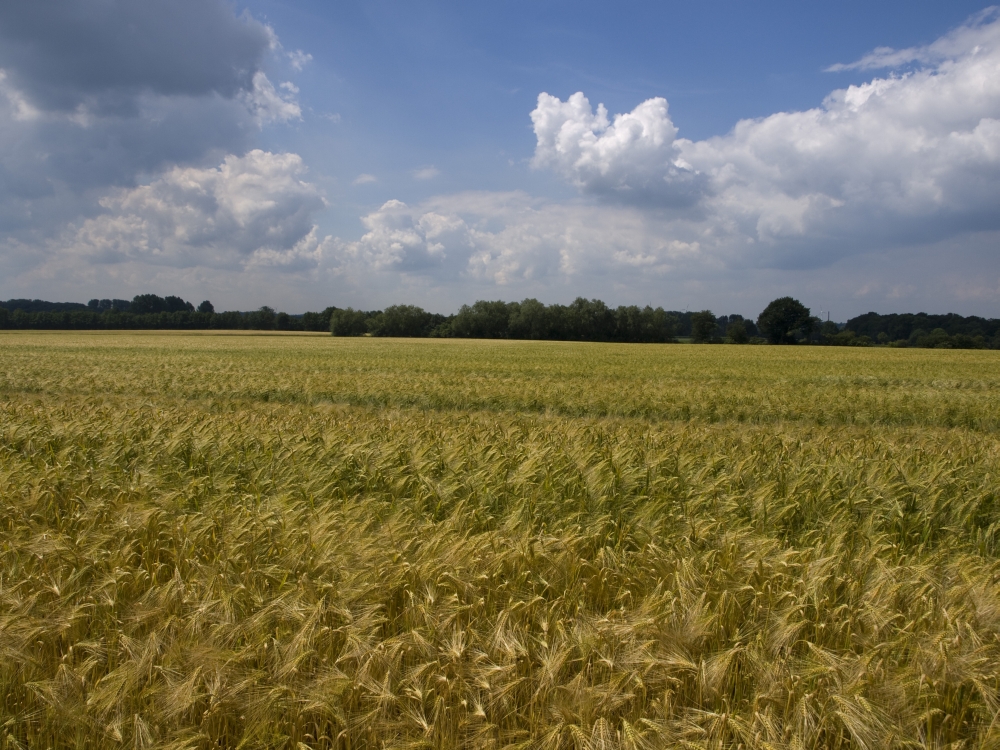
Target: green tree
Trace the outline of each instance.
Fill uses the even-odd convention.
[[[772,344],[791,344],[796,342],[796,334],[808,336],[812,329],[812,321],[809,309],[796,299],[787,296],[772,301],[759,316],[757,322],[758,327]]]
[[[705,310],[691,314],[692,340],[696,343],[706,343],[711,341],[716,335],[718,328],[718,323],[716,318],[710,310]]]
[[[810,321],[808,326],[804,330],[804,335],[806,339],[811,342],[819,342],[822,340],[821,333],[821,329],[823,322],[821,318],[814,316],[810,316]]]
[[[368,316],[365,312],[349,307],[345,309],[337,309],[330,312],[329,326],[331,334],[338,337],[351,336],[363,336],[368,330],[367,324]]]
[[[256,311],[249,313],[248,317],[248,327],[254,330],[274,330],[276,314],[272,307],[267,306],[263,306]]]
[[[726,330],[727,337],[729,342],[735,344],[746,344],[749,340],[749,335],[747,331],[746,326],[743,320],[736,320],[729,323]]]
[[[824,321],[819,328],[820,338],[822,342],[829,344],[833,338],[839,334],[840,330],[837,324],[831,321]]]
[[[542,303],[536,299],[530,298],[522,301],[512,310],[509,321],[510,337],[520,339],[545,339],[551,337],[552,317],[551,311]]]
[[[162,312],[167,309],[166,301],[157,295],[153,294],[141,294],[134,297],[129,308],[132,313],[139,314],[148,314]]]
[[[181,312],[185,311],[192,312],[195,310],[194,306],[190,303],[177,296],[168,296],[163,299],[165,306],[165,311],[170,312]]]
[[[929,334],[918,339],[917,345],[921,347],[947,349],[954,348],[951,339],[946,330],[942,328],[935,328]]]
[[[374,336],[397,337],[418,337],[427,336],[433,328],[444,320],[438,320],[430,313],[417,306],[409,305],[393,305],[369,319],[367,323],[368,329]]]
[[[197,311],[201,313],[214,313],[214,306],[209,300],[205,300],[198,305]]]
[[[476,302],[471,306],[464,304],[451,321],[451,334],[456,337],[473,338],[508,338],[510,334],[509,329],[509,322],[514,305],[509,305],[502,301],[485,301],[481,300]]]
[[[302,319],[303,330],[310,331],[331,331],[331,316],[338,308],[332,306],[326,308],[320,312],[307,312],[303,314]]]

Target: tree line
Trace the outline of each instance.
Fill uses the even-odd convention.
[[[34,330],[119,330],[126,329],[327,331],[336,336],[471,338],[664,343],[686,340],[698,343],[752,343],[951,348],[1000,348],[1000,320],[973,316],[913,314],[880,315],[873,312],[848,320],[844,325],[818,319],[800,302],[789,296],[773,300],[755,320],[736,314],[716,316],[712,311],[672,311],[657,307],[621,306],[613,308],[596,299],[579,298],[568,305],[543,303],[533,298],[518,302],[478,301],[449,316],[433,313],[412,305],[394,305],[381,310],[359,310],[330,306],[319,312],[290,315],[265,306],[256,310],[216,312],[208,299],[196,306],[180,297],[143,294],[130,299],[94,299],[86,304],[19,299],[0,301],[0,328]]]
[[[290,315],[265,306],[253,311],[234,311],[216,312],[212,303],[206,299],[197,306],[176,296],[161,297],[153,294],[141,294],[129,301],[117,299],[92,300],[85,305],[80,303],[56,303],[39,300],[14,299],[0,302],[0,329],[45,330],[263,330],[329,332],[331,307],[319,312],[310,312],[300,315]]]
[[[436,315],[412,305],[395,305],[380,311],[366,311],[349,308],[333,311],[330,318],[330,332],[336,336],[384,336],[626,342],[643,343],[662,343],[674,341],[680,337],[706,341],[742,326],[748,337],[758,333],[755,324],[739,315],[717,317],[709,312],[668,311],[660,307],[619,306],[613,309],[601,301],[579,298],[568,305],[547,305],[535,299],[526,299],[520,302],[478,301],[472,305],[465,305],[452,316]],[[709,332],[701,320],[711,318]]]
[[[1000,349],[1000,319],[989,319],[976,316],[962,316],[952,313],[937,315],[924,313],[883,315],[872,312],[848,320],[840,336],[848,342],[858,341],[898,346],[911,346],[933,348],[989,348]]]

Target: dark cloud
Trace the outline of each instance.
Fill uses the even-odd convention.
[[[147,183],[178,165],[205,167],[218,164],[228,155],[243,154],[255,146],[260,124],[299,117],[293,87],[275,89],[263,69],[275,61],[276,37],[268,27],[222,0],[47,0],[43,2],[0,2],[0,240],[7,239],[5,252],[21,254],[8,260],[21,269],[40,263],[43,248],[68,225],[102,214],[101,200],[111,192]]]
[[[37,194],[44,182],[62,183],[80,189],[130,183],[136,172],[158,171],[163,165],[200,159],[212,150],[242,150],[252,139],[254,130],[248,113],[241,104],[216,97],[208,97],[200,100],[183,99],[166,102],[154,100],[139,103],[143,112],[135,118],[108,118],[84,128],[67,119],[47,119],[26,123],[8,122],[0,125],[0,138],[22,146],[0,157],[23,187],[33,186],[29,191],[17,190],[26,196]]]
[[[12,107],[0,97],[0,235],[16,237],[27,243],[36,243],[76,217],[89,216],[100,210],[98,201],[110,188],[133,186],[175,164],[218,162],[227,153],[243,153],[254,144],[256,129],[251,112],[240,102],[213,95],[200,98],[142,97],[136,117],[105,117],[84,126],[64,117],[40,116],[31,120],[18,119]]]
[[[7,73],[9,81],[35,109],[52,112],[73,112],[82,107],[96,115],[136,113],[139,94],[150,93],[169,96],[203,96],[215,93],[227,99],[252,88],[253,76],[275,39],[267,27],[247,15],[237,16],[224,0],[47,0],[43,2],[0,2],[0,65]]]

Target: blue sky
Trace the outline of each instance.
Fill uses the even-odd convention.
[[[334,304],[373,308],[404,301],[444,313],[482,297],[566,302],[576,297],[754,315],[773,297],[790,294],[839,320],[870,310],[1000,315],[1000,15],[974,3],[582,3],[224,2],[220,0],[60,0],[49,5],[5,4],[0,11],[0,298],[90,299],[157,292],[244,310],[266,304],[295,313]]]

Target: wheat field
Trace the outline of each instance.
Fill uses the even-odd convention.
[[[0,748],[1000,748],[1000,352],[923,350],[349,339],[304,335],[25,333],[0,334]]]

